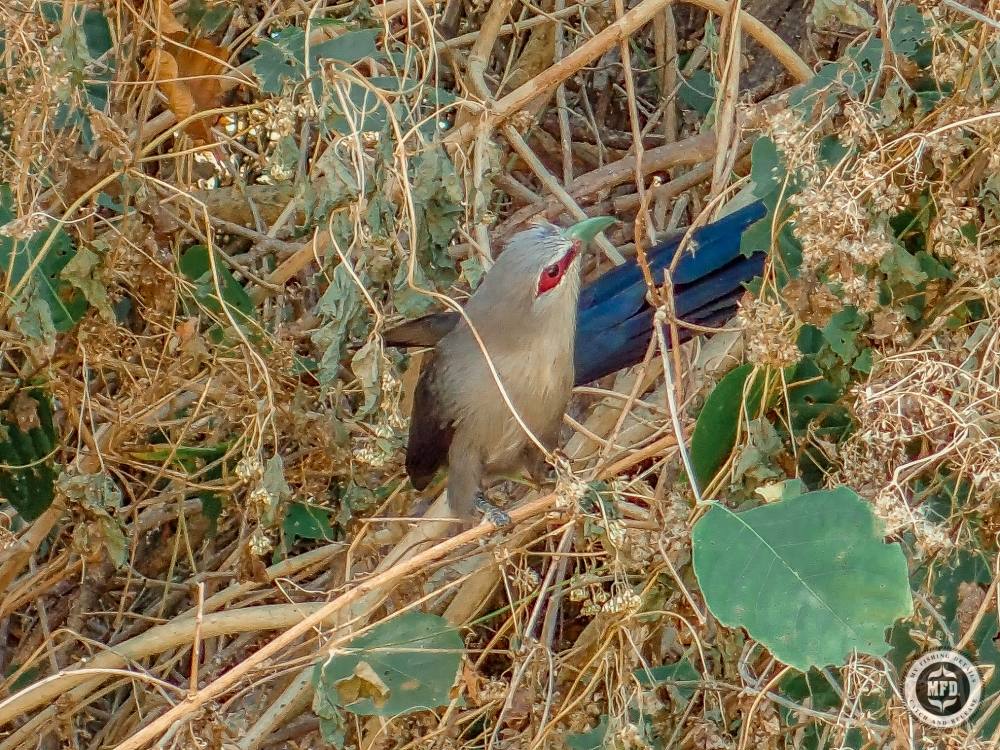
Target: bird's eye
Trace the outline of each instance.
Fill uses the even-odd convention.
[[[560,272],[560,268],[558,264],[553,264],[548,266],[544,269],[544,273],[547,277],[552,278],[556,278]]]

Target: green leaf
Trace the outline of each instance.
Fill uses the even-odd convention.
[[[712,73],[704,69],[698,69],[687,79],[682,78],[677,94],[684,103],[703,117],[707,115],[714,104],[716,98],[717,82]]]
[[[61,271],[61,278],[67,281],[82,292],[87,301],[96,308],[101,316],[106,322],[114,324],[116,320],[105,287],[98,277],[98,268],[100,264],[100,256],[88,247],[80,247],[77,252]]]
[[[851,422],[844,407],[838,403],[843,391],[825,378],[823,372],[816,364],[813,356],[806,356],[786,372],[788,402],[793,431],[800,433],[804,432],[812,421],[818,420],[821,425],[832,425],[843,428]]]
[[[336,381],[339,373],[340,365],[352,336],[358,333],[358,328],[364,320],[364,309],[359,292],[346,267],[342,263],[333,270],[331,282],[316,306],[316,313],[324,319],[324,325],[312,335],[312,341],[319,347],[323,354],[319,364],[318,377],[320,384],[324,387]]]
[[[780,692],[795,704],[808,706],[812,709],[836,714],[842,704],[841,696],[822,672],[814,669],[807,672],[789,671],[779,683]],[[820,722],[811,721],[808,717],[791,708],[781,707],[785,725],[795,732],[797,747],[813,749],[830,747],[825,738],[825,726]],[[849,743],[841,742],[841,747],[861,747],[863,742]],[[803,739],[799,743],[800,735]]]
[[[81,26],[89,55],[93,59],[99,58],[112,48],[113,41],[108,21],[102,13],[93,9],[88,9],[83,16]]]
[[[896,285],[903,283],[916,287],[928,279],[927,273],[922,269],[920,259],[899,245],[894,245],[893,250],[885,255],[881,260],[879,264],[880,269],[886,274],[889,284]]]
[[[784,451],[784,444],[771,422],[764,417],[750,420],[747,430],[747,441],[739,450],[735,459],[733,469],[733,480],[740,483],[745,477],[757,484],[785,477],[784,472],[778,467],[773,459]]]
[[[124,526],[113,512],[122,505],[123,494],[111,477],[104,473],[70,475],[63,472],[57,480],[57,486],[68,502],[82,512],[87,522],[75,525],[73,529],[72,546],[79,554],[86,555],[91,553],[97,545],[103,545],[115,566],[120,568],[127,562],[129,545]]]
[[[281,92],[286,83],[293,85],[305,80],[305,31],[298,27],[290,26],[283,29],[269,39],[260,41],[253,49],[258,54],[251,62],[251,68],[258,79],[264,92],[276,94]],[[320,69],[320,61],[326,59],[352,64],[366,57],[379,59],[383,56],[374,44],[382,29],[362,29],[348,32],[310,47],[310,74],[315,75]]]
[[[20,392],[7,402],[0,428],[0,495],[9,502],[25,522],[33,521],[50,507],[54,499],[56,472],[51,454],[58,441],[58,436],[54,428],[51,402],[47,394],[39,389]]]
[[[87,309],[87,300],[60,277],[60,273],[73,256],[75,249],[68,235],[54,222],[48,222],[44,228],[19,239],[0,233],[0,270],[6,277],[6,288],[10,290],[21,284],[33,263],[51,236],[52,241],[38,266],[24,285],[18,299],[14,301],[12,313],[22,331],[37,341],[51,343],[55,332],[65,332],[71,329]],[[4,184],[0,186],[0,228],[16,219],[13,196],[9,186]]]
[[[907,3],[903,3],[898,6],[892,16],[889,35],[892,48],[897,52],[912,58],[917,54],[921,47],[929,43],[930,39],[928,24],[926,19],[914,5]]]
[[[470,288],[474,291],[478,287],[484,277],[485,273],[482,263],[478,257],[473,256],[461,261],[460,266],[462,270],[462,275],[468,283]],[[405,275],[405,266],[403,269]]]
[[[205,491],[200,491],[197,496],[201,501],[201,513],[209,521],[209,536],[213,537],[218,534],[218,523],[221,517],[223,508],[221,497],[216,493]]]
[[[429,276],[436,282],[450,283],[454,278],[454,262],[447,252],[447,248],[464,214],[462,186],[453,165],[440,143],[436,143],[415,158],[412,193],[418,220],[418,228],[416,246],[418,256]]]
[[[197,460],[210,461],[222,457],[232,445],[228,442],[204,446],[192,446],[178,445],[146,451],[137,451],[129,454],[134,458],[144,461],[161,463],[170,460],[174,463],[186,468],[192,467]]]
[[[195,284],[194,298],[209,311],[220,316],[222,325],[228,324],[228,318],[223,316],[223,306],[220,302],[207,247],[201,245],[196,245],[187,249],[180,258],[179,267],[182,273]],[[224,263],[220,253],[215,253],[215,271],[218,275],[218,289],[221,293],[222,301],[235,321],[242,326],[253,322],[254,306],[249,296]]]
[[[29,339],[37,343],[42,344],[45,350],[50,353],[54,351],[57,332],[50,308],[34,279],[30,279],[10,307],[10,315],[22,334]]]
[[[865,317],[853,307],[848,307],[833,315],[823,330],[823,336],[834,352],[846,363],[851,362],[861,351],[858,343],[859,335],[865,323]]]
[[[297,538],[330,541],[334,539],[334,531],[330,523],[328,512],[321,508],[297,502],[289,503],[283,523],[283,532],[291,539]]]
[[[450,691],[456,678],[464,647],[461,635],[441,616],[418,612],[409,612],[379,624],[315,667],[313,680],[318,700],[330,706],[337,706],[359,715],[396,716],[439,707],[450,702]]]
[[[109,516],[100,518],[100,530],[110,559],[116,568],[121,568],[127,562],[129,545],[123,525],[116,518]]]
[[[261,484],[275,500],[275,508],[291,498],[293,493],[284,475],[283,461],[280,455],[276,455],[270,457],[265,463]]]
[[[375,42],[382,32],[382,28],[356,30],[347,32],[311,47],[311,59],[314,70],[321,59],[330,59],[350,64],[357,62],[365,58],[380,58],[381,54],[377,47]]]
[[[845,662],[852,650],[881,656],[889,649],[884,633],[897,619],[913,613],[906,560],[898,543],[884,544],[882,530],[869,505],[847,487],[813,492],[735,514],[716,504],[696,525],[693,532],[693,567],[709,608],[721,623],[731,627],[743,627],[781,661],[800,670]]]
[[[812,10],[812,21],[818,27],[824,27],[832,17],[846,25],[855,26],[868,29],[874,25],[874,18],[854,0],[816,0]]]
[[[10,683],[9,690],[11,694],[17,693],[31,685],[45,675],[42,668],[37,666],[26,669],[17,679]],[[14,663],[10,663],[4,671],[4,676],[8,678],[20,669],[22,665]]]
[[[667,685],[684,704],[693,696],[697,689],[695,685],[676,685],[676,683],[695,682],[702,679],[701,675],[686,657],[676,662],[647,669],[641,668],[635,670],[633,674],[641,687],[648,688],[656,687],[660,685]]]
[[[609,718],[605,713],[600,718],[598,725],[593,729],[586,732],[571,734],[565,736],[565,743],[569,750],[604,750],[609,746],[605,744],[605,740],[609,727]]]
[[[364,346],[355,353],[351,360],[351,368],[361,386],[364,397],[362,405],[356,410],[355,415],[359,419],[370,415],[378,406],[380,402],[382,391],[381,387],[383,358],[382,349],[377,338],[372,338],[367,341]]]
[[[754,196],[763,199],[779,189],[784,182],[787,173],[780,153],[774,141],[770,137],[764,136],[756,140],[751,149],[751,179],[754,185]],[[768,238],[771,230],[768,225]]]
[[[233,15],[234,7],[226,3],[214,3],[210,5],[203,0],[188,0],[184,12],[188,22],[187,26],[193,31],[197,31],[199,36],[210,36],[227,24]]]
[[[252,50],[258,54],[251,61],[249,67],[259,80],[263,93],[280,94],[286,82],[297,83],[304,76],[304,31],[297,27],[289,26],[272,35],[271,39],[261,40]]]
[[[407,265],[404,261],[399,267],[393,282],[393,302],[397,311],[406,317],[412,319],[420,317],[430,311],[436,305],[433,297],[420,290],[433,289],[433,285],[419,263],[414,266],[414,281],[416,288],[411,287],[408,282],[408,270]]]
[[[728,458],[735,444],[738,428],[744,408],[751,419],[757,416],[762,400],[762,378],[755,378],[749,389],[745,401],[743,395],[746,382],[754,367],[749,363],[733,369],[718,383],[706,400],[697,420],[691,442],[691,457],[696,480],[700,488],[707,486]]]

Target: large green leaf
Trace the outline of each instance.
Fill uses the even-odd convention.
[[[33,521],[53,503],[56,471],[52,454],[58,442],[58,435],[54,426],[51,401],[48,395],[40,389],[19,392],[4,405],[5,412],[0,420],[0,497],[8,501],[25,521]]]
[[[294,26],[288,26],[257,44],[253,51],[257,53],[250,65],[261,84],[264,93],[280,93],[285,84],[295,84],[304,79],[306,71],[306,33],[304,29]],[[375,43],[382,29],[363,29],[346,32],[309,48],[310,74],[315,75],[320,69],[321,61],[325,59],[351,64],[367,57],[380,58],[381,54]]]
[[[329,541],[334,539],[335,533],[330,523],[329,512],[323,508],[299,502],[292,502],[288,506],[281,528],[291,544],[297,538]]]
[[[754,367],[748,363],[736,368],[723,377],[708,397],[697,420],[691,442],[691,458],[696,479],[700,488],[706,486],[725,462],[734,447],[744,403],[750,418],[756,417],[760,408],[762,393],[761,379],[757,376],[751,384],[744,402],[744,386]]]
[[[215,271],[218,275],[218,284],[213,277],[213,271],[207,247],[199,244],[187,249],[180,258],[179,266],[184,275],[195,284],[194,296],[206,309],[219,315],[220,322],[227,323],[219,297],[220,290],[222,301],[235,321],[243,326],[253,323],[254,307],[252,300],[224,263],[219,253],[215,254]],[[250,325],[251,330],[256,326]]]
[[[15,300],[15,315],[23,333],[37,339],[43,332],[67,332],[82,316],[89,305],[83,295],[60,277],[60,272],[73,257],[75,249],[71,240],[58,224],[53,223],[23,239],[15,239],[0,233],[0,271],[4,276],[7,293],[22,285],[19,300]],[[13,196],[9,186],[4,184],[0,186],[0,227],[16,219]],[[28,280],[24,279],[38,255],[51,236],[52,240],[45,255]],[[28,323],[40,317],[44,320],[37,323]]]
[[[451,689],[455,681],[464,647],[462,636],[441,616],[418,612],[409,612],[378,625],[327,660],[316,665],[313,679],[316,692],[314,707],[323,719],[336,706],[360,715],[395,716],[438,707],[449,702]]]
[[[881,655],[888,650],[884,632],[896,619],[913,613],[906,561],[899,544],[886,544],[870,506],[847,487],[795,496],[739,514],[716,505],[696,524],[693,534],[693,559],[695,572],[711,612],[725,625],[744,628],[783,662],[799,669],[843,663],[852,650]]]

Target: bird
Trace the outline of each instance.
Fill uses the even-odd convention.
[[[469,526],[477,520],[477,512],[499,527],[511,524],[509,515],[486,500],[485,491],[496,480],[522,472],[540,484],[544,477],[545,452],[554,450],[573,386],[588,383],[642,361],[652,334],[654,310],[647,300],[645,275],[635,258],[603,274],[581,290],[580,261],[584,234],[542,221],[513,236],[460,312],[436,312],[384,331],[384,344],[397,347],[434,347],[425,359],[414,390],[405,465],[414,489],[423,491],[444,465],[448,471],[448,501],[453,513]],[[756,201],[694,231],[690,242],[671,272],[675,313],[680,320],[700,326],[719,326],[735,314],[745,283],[762,273],[766,253],[740,254],[742,232],[765,215],[764,205]],[[661,280],[679,248],[684,233],[678,233],[645,252],[654,279]],[[496,384],[498,379],[525,427],[515,417]],[[685,330],[682,340],[695,335]],[[484,347],[497,377],[483,353]],[[538,444],[523,429],[528,428]]]

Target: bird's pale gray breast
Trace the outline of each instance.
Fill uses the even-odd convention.
[[[471,445],[489,447],[488,462],[501,464],[515,462],[515,456],[522,451],[528,439],[504,401],[480,347],[466,325],[460,325],[440,343],[438,393],[448,400],[456,428]],[[543,331],[524,331],[522,337],[503,335],[485,335],[484,341],[500,380],[510,400],[529,429],[543,442],[551,442],[557,433],[572,388],[573,370],[572,344],[546,338]]]

